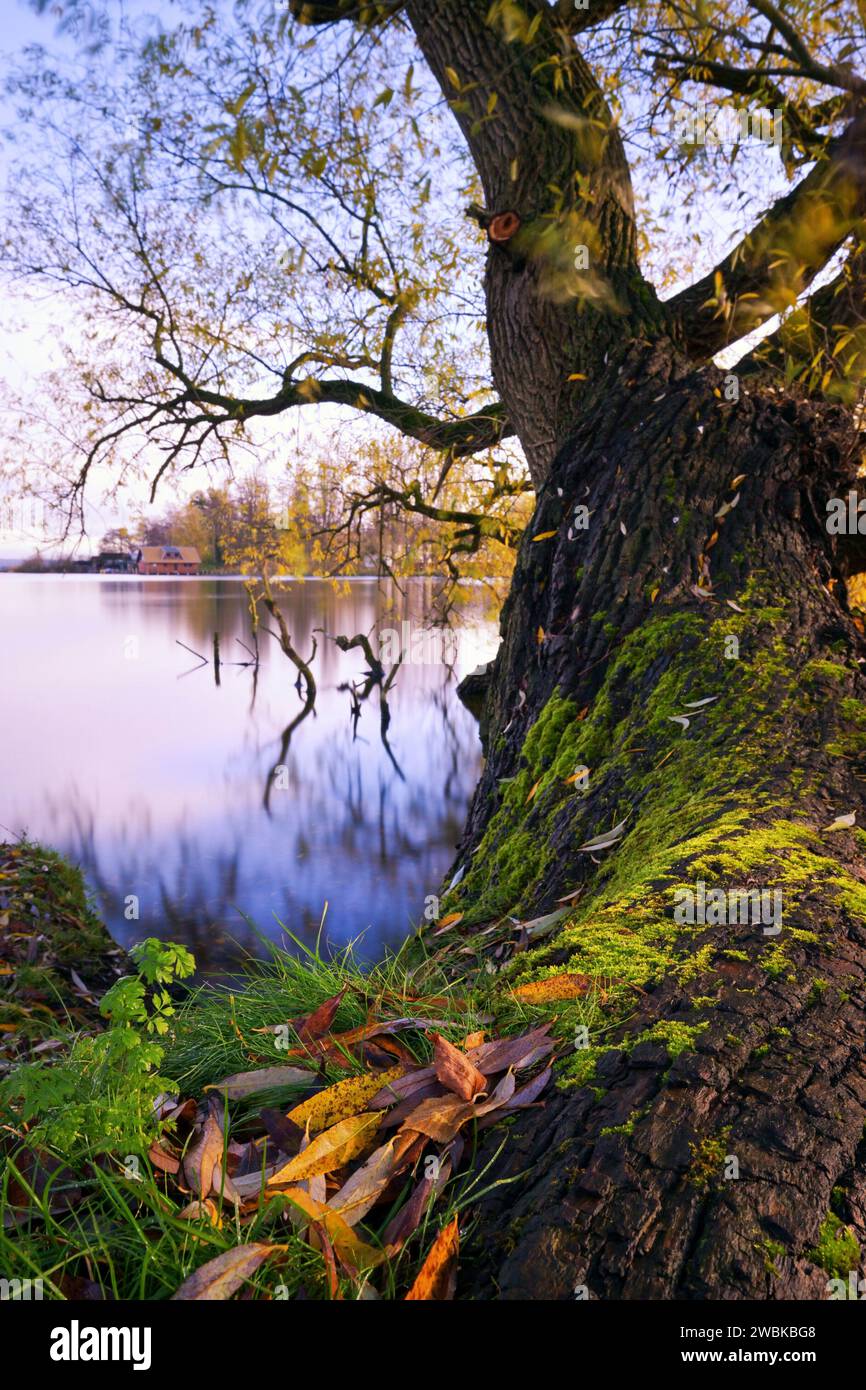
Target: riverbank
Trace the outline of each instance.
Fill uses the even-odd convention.
[[[0,1066],[7,1067],[28,1057],[47,1044],[99,1024],[98,1000],[127,969],[126,954],[116,945],[88,897],[81,871],[55,852],[25,840],[0,844]]]
[[[17,1049],[0,1084],[2,1139],[0,1270],[5,1278],[42,1281],[43,1296],[56,1299],[228,1299],[237,1293],[256,1299],[452,1298],[459,1264],[472,1264],[474,1205],[489,1191],[488,1172],[518,1114],[547,1103],[554,1059],[568,1046],[578,1023],[593,1021],[594,1001],[572,997],[556,1007],[505,988],[476,959],[446,962],[417,939],[371,968],[361,969],[350,949],[331,959],[296,944],[296,955],[275,948],[267,961],[251,961],[244,989],[204,985],[174,1010],[174,990],[194,969],[188,951],[152,939],[122,956],[87,902],[80,874],[57,855],[30,844],[4,847],[4,949],[11,964],[3,982]]]

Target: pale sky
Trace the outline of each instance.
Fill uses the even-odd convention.
[[[71,297],[38,291],[35,299],[14,293],[5,294],[0,319],[0,383],[4,400],[12,396],[40,398],[39,381],[43,372],[61,365],[56,340],[57,325],[67,334],[75,326],[75,310]],[[259,448],[274,445],[283,464],[300,455],[319,452],[336,426],[352,419],[353,413],[329,407],[294,411],[274,422],[257,422],[251,436]],[[22,0],[0,0],[3,23],[3,71],[8,70],[10,56],[29,44],[42,43],[53,54],[71,56],[75,50],[71,40],[58,35],[56,21],[50,14],[39,16]],[[129,521],[128,511],[100,497],[110,476],[107,472],[101,477],[94,473],[88,497],[87,529],[96,545],[105,530]],[[738,231],[738,225],[722,214],[715,218],[711,206],[706,207],[709,235],[704,264],[693,267],[695,278],[711,265]],[[185,8],[171,0],[115,0],[116,17],[159,14],[169,21]],[[36,549],[40,537],[7,530],[0,513],[0,559],[25,555]],[[0,412],[0,460],[17,461],[20,444],[17,427],[18,410]],[[182,491],[194,492],[207,483],[207,476],[197,470],[179,485],[172,481],[153,510],[160,512],[172,495]],[[778,162],[768,150],[757,157],[767,159],[767,202],[779,188]],[[5,185],[8,169],[8,153],[0,144],[0,186]],[[145,484],[129,493],[132,506],[145,500]],[[0,99],[0,123],[7,123],[12,109]],[[85,542],[80,553],[88,553],[90,546]]]

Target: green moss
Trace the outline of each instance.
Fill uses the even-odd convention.
[[[831,1210],[827,1214],[820,1229],[818,1242],[816,1246],[807,1251],[807,1257],[834,1277],[845,1278],[850,1272],[858,1267],[860,1260],[860,1247],[856,1238],[848,1226]]]
[[[754,1248],[764,1255],[764,1268],[766,1273],[772,1277],[779,1277],[780,1273],[774,1262],[787,1254],[786,1248],[780,1243],[766,1238]]]
[[[727,1126],[715,1136],[710,1136],[698,1142],[689,1144],[692,1160],[686,1175],[686,1181],[700,1191],[707,1191],[718,1186],[723,1178],[722,1168],[727,1157],[728,1143],[731,1127]]]
[[[846,667],[834,662],[818,659],[813,659],[804,665],[801,675],[803,682],[809,684],[824,682],[830,682],[839,683],[852,677],[852,672]]]

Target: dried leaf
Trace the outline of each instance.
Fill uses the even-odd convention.
[[[403,1130],[411,1130],[424,1134],[438,1143],[449,1143],[455,1136],[463,1124],[475,1116],[475,1107],[469,1102],[456,1095],[451,1094],[439,1097],[431,1097],[422,1101],[406,1118],[403,1123]]]
[[[459,1247],[458,1219],[456,1216],[437,1236],[425,1261],[406,1297],[406,1301],[445,1301],[453,1299],[456,1287],[457,1262]]]
[[[434,1067],[438,1081],[450,1091],[466,1100],[470,1100],[479,1093],[487,1089],[486,1078],[472,1063],[469,1058],[439,1033],[433,1035],[434,1049]]]
[[[201,1199],[205,1198],[212,1189],[214,1170],[222,1161],[224,1145],[223,1133],[213,1114],[209,1112],[198,1138],[187,1150],[183,1160],[184,1177],[188,1186]]]
[[[217,1083],[203,1087],[205,1091],[215,1090],[225,1094],[228,1099],[237,1100],[267,1089],[304,1085],[308,1086],[315,1081],[315,1074],[306,1069],[289,1066],[274,1066],[252,1071],[234,1074]]]
[[[266,1260],[279,1251],[284,1250],[286,1246],[261,1243],[252,1243],[238,1246],[209,1261],[189,1276],[172,1296],[172,1301],[209,1301],[228,1300],[261,1265]]]
[[[514,988],[514,995],[523,1002],[531,1004],[542,1004],[556,1000],[579,998],[588,992],[592,983],[588,976],[578,973],[563,973],[541,980],[527,983]]]
[[[385,1252],[372,1247],[357,1235],[339,1212],[333,1211],[299,1187],[290,1187],[281,1195],[287,1198],[311,1220],[323,1226],[340,1257],[349,1262],[357,1269],[374,1267],[385,1259]]]
[[[311,1133],[317,1133],[340,1121],[369,1108],[377,1109],[381,1107],[369,1104],[387,1086],[397,1081],[404,1075],[404,1067],[398,1066],[386,1072],[375,1075],[355,1075],[342,1080],[310,1097],[288,1112],[287,1119],[304,1130],[308,1127]]]
[[[518,1070],[525,1068],[547,1056],[554,1050],[554,1043],[547,1035],[552,1025],[547,1022],[519,1037],[493,1041],[469,1052],[470,1059],[485,1075],[490,1076],[511,1068]]]
[[[362,1166],[357,1169],[327,1203],[328,1209],[339,1213],[350,1227],[358,1223],[375,1204],[390,1181],[397,1166],[397,1136],[373,1152]]]
[[[321,1037],[329,1031],[341,1003],[349,986],[344,986],[338,993],[326,1000],[305,1018],[296,1021],[295,1029],[301,1039],[305,1041],[316,1039]]]
[[[267,1181],[269,1187],[288,1182],[297,1182],[336,1170],[361,1153],[378,1127],[382,1116],[377,1112],[365,1112],[342,1120],[317,1136],[304,1151],[292,1158]]]

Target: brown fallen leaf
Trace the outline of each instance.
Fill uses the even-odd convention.
[[[204,1199],[210,1192],[213,1184],[214,1169],[222,1162],[224,1145],[223,1132],[213,1114],[209,1112],[199,1135],[186,1151],[183,1160],[184,1177],[188,1186],[200,1199]]]
[[[432,1081],[420,1087],[407,1098],[388,1110],[383,1119],[382,1128],[389,1129],[401,1126],[405,1120],[422,1101],[432,1097],[441,1097],[443,1093],[442,1086],[434,1076]]]
[[[185,1220],[207,1220],[218,1229],[222,1227],[222,1220],[215,1202],[211,1198],[203,1200],[196,1199],[178,1212],[178,1219]]]
[[[434,1068],[439,1082],[449,1090],[466,1100],[470,1100],[479,1093],[487,1089],[486,1078],[473,1064],[465,1054],[458,1049],[439,1033],[434,1033]]]
[[[361,1167],[356,1170],[326,1204],[329,1210],[338,1212],[350,1227],[358,1223],[375,1204],[390,1181],[397,1165],[397,1151],[398,1139],[396,1135],[384,1145],[375,1150]]]
[[[554,1051],[554,1042],[547,1036],[551,1026],[549,1021],[516,1038],[496,1040],[471,1050],[467,1054],[474,1065],[487,1076],[512,1068],[519,1070],[527,1067],[547,1056]]]
[[[241,1099],[261,1091],[278,1087],[310,1086],[316,1079],[315,1073],[303,1068],[287,1066],[274,1066],[252,1071],[234,1074],[216,1083],[204,1087],[204,1091],[219,1091],[232,1100]]]
[[[513,992],[515,997],[526,1003],[541,1004],[551,1001],[578,998],[587,993],[593,982],[584,974],[571,972],[558,974],[542,980],[527,983],[516,987]]]
[[[289,1187],[282,1195],[301,1210],[308,1219],[323,1226],[341,1259],[349,1261],[356,1269],[372,1268],[381,1263],[386,1257],[384,1252],[363,1241],[354,1231],[339,1212],[330,1210],[300,1187]]]
[[[172,1301],[206,1301],[228,1300],[256,1271],[263,1262],[286,1247],[261,1243],[252,1243],[238,1246],[207,1262],[186,1279],[172,1296]]]
[[[425,1099],[407,1116],[403,1123],[403,1129],[417,1131],[440,1143],[449,1143],[455,1136],[463,1124],[472,1119],[476,1112],[472,1103],[452,1094]]]
[[[456,1288],[457,1262],[459,1247],[458,1217],[455,1217],[437,1236],[425,1261],[406,1297],[406,1301],[445,1301],[453,1299]]]
[[[180,1160],[167,1150],[158,1142],[152,1143],[148,1152],[148,1157],[153,1166],[172,1175],[179,1172],[181,1165]]]
[[[374,1075],[356,1075],[344,1079],[308,1098],[288,1112],[287,1119],[303,1130],[309,1127],[310,1132],[316,1133],[365,1109],[380,1108],[369,1104],[371,1100],[381,1091],[384,1085],[393,1085],[403,1074],[403,1066],[397,1066],[387,1072]]]
[[[419,1226],[428,1208],[449,1179],[452,1172],[452,1163],[450,1155],[442,1158],[436,1177],[424,1177],[417,1183],[408,1200],[387,1226],[383,1234],[383,1241],[391,1257],[398,1252]]]
[[[381,1109],[392,1105],[396,1102],[409,1098],[430,1083],[436,1080],[436,1074],[433,1066],[417,1068],[413,1071],[387,1080],[368,1102],[368,1109]]]
[[[330,1029],[342,1001],[349,986],[344,986],[338,993],[326,1000],[307,1016],[294,1021],[294,1027],[300,1039],[304,1041],[317,1039],[325,1035]]]
[[[381,1120],[380,1112],[365,1112],[342,1120],[317,1136],[304,1151],[292,1158],[267,1181],[269,1187],[282,1183],[295,1183],[333,1171],[342,1166],[361,1153],[378,1127]]]

